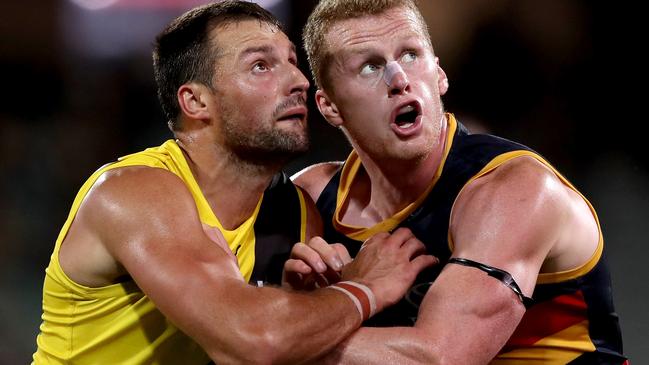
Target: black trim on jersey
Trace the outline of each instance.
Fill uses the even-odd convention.
[[[531,150],[525,146],[497,137],[489,135],[471,135],[465,127],[458,122],[456,132],[453,137],[453,143],[445,162],[441,177],[420,206],[398,226],[410,228],[421,241],[430,243],[427,247],[430,253],[445,261],[449,258],[448,244],[442,245],[432,243],[447,242],[447,236],[451,209],[459,192],[469,179],[475,175],[495,157],[504,153],[519,150]],[[337,191],[342,173],[342,166],[325,187],[316,203],[324,222],[324,236],[330,242],[339,242],[344,243],[351,255],[355,256],[360,248],[360,244],[335,230],[332,223],[336,207]],[[433,231],[440,233],[432,236]],[[442,250],[431,246],[441,247]]]
[[[288,260],[292,246],[301,240],[301,206],[297,190],[285,173],[277,173],[264,193],[263,200],[254,227],[254,231],[256,239],[255,250],[255,262],[249,283],[256,285],[259,280],[266,284],[280,285],[284,263]]]
[[[416,237],[424,243],[429,254],[435,255],[443,263],[447,262],[451,255],[448,237],[451,209],[459,193],[466,183],[496,157],[505,153],[515,151],[530,151],[538,154],[527,147],[505,139],[489,135],[472,135],[458,122],[450,151],[446,159],[440,178],[420,206],[401,222],[398,227],[409,227]],[[534,290],[533,298],[536,303],[545,302],[564,294],[573,294],[578,290],[582,292],[587,305],[587,317],[589,321],[589,334],[597,351],[584,354],[570,364],[576,365],[587,364],[623,364],[625,359],[623,355],[619,325],[612,301],[610,278],[604,254],[591,271],[578,278],[557,283],[537,284]],[[423,271],[417,278],[414,284],[399,303],[382,311],[363,324],[366,326],[412,326],[417,318],[419,306],[428,289],[444,265],[438,265],[434,268]],[[352,256],[356,255],[362,243],[351,239],[335,230],[333,220],[336,208],[337,193],[342,173],[341,167],[327,184],[316,203],[324,221],[324,238],[330,242],[340,242],[346,246]]]
[[[532,151],[528,147],[499,137],[488,135],[471,135],[463,125],[458,121],[451,148],[445,162],[440,178],[420,206],[401,222],[397,227],[407,227],[424,243],[429,254],[436,256],[444,264],[450,257],[448,238],[448,230],[452,206],[457,196],[468,180],[474,176],[485,166],[496,157],[504,153],[519,150]],[[382,326],[412,326],[417,316],[419,306],[428,288],[438,275],[444,265],[437,265],[420,273],[414,285],[402,301],[372,317],[365,325]],[[324,238],[329,242],[339,242],[345,245],[352,257],[358,253],[361,243],[350,238],[336,231],[332,223],[336,207],[337,192],[342,172],[342,166],[325,187],[316,203],[324,223]]]

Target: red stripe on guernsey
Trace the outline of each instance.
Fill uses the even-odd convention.
[[[538,303],[528,309],[519,325],[507,343],[503,348],[500,353],[504,353],[517,348],[528,347],[540,340],[544,338],[574,325],[587,319],[587,307],[581,290],[574,293],[559,296],[547,301]]]
[[[371,311],[371,306],[370,301],[365,292],[359,288],[355,286],[348,284],[344,282],[340,282],[335,284],[335,285],[347,290],[355,296],[359,301],[361,305],[362,309],[362,315],[364,321],[369,318]]]

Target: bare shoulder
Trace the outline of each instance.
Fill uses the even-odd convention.
[[[146,235],[149,227],[154,227],[151,223],[173,205],[182,205],[183,201],[187,202],[190,197],[179,178],[168,171],[156,168],[139,166],[118,168],[106,172],[99,177],[85,197],[61,246],[59,257],[61,267],[70,278],[80,284],[93,287],[108,285],[114,282],[117,278],[127,274],[125,269],[116,254],[116,250],[122,248],[136,236],[136,232],[140,233],[139,237]]]
[[[502,203],[518,205],[543,203],[556,203],[551,206],[561,206],[569,190],[552,170],[536,159],[528,156],[522,156],[511,160],[496,168],[487,174],[475,180],[467,185],[460,194],[456,203],[457,208],[463,204],[472,203],[492,204],[502,201]]]
[[[587,259],[593,252],[597,244],[598,233],[594,217],[582,197],[568,186],[548,167],[535,158],[523,156],[507,162],[485,175],[468,184],[458,197],[453,211],[451,231],[456,242],[469,247],[473,245],[488,243],[486,247],[491,247],[496,256],[500,255],[500,260],[516,262],[518,259],[530,263],[537,272],[541,271],[541,266],[568,269]]]
[[[561,235],[563,225],[569,213],[569,206],[566,202],[567,188],[552,171],[536,159],[529,157],[519,157],[505,163],[492,171],[468,184],[457,197],[451,219],[451,235],[455,245],[454,254],[469,252],[478,261],[483,260],[497,267],[514,266],[518,263],[537,272],[548,254]]]
[[[107,171],[100,177],[89,192],[82,206],[81,210],[99,223],[109,219],[112,223],[136,224],[145,219],[149,220],[165,214],[165,208],[182,209],[193,205],[193,200],[187,188],[180,178],[167,170],[143,166],[132,166],[119,168]]]
[[[305,168],[292,176],[291,179],[295,184],[305,190],[311,197],[315,201],[317,201],[321,193],[329,181],[337,172],[343,164],[342,160],[341,161],[325,162],[312,165]]]

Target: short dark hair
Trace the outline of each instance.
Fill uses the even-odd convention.
[[[217,27],[245,20],[255,20],[272,25],[283,31],[283,27],[277,18],[257,4],[246,1],[228,0],[201,6],[188,11],[171,22],[156,38],[153,54],[153,60],[154,74],[158,90],[158,96],[164,113],[173,131],[179,128],[178,119],[180,108],[177,98],[177,91],[180,86],[189,82],[196,82],[201,83],[211,88],[214,74],[213,69],[218,53],[218,45],[212,44],[208,33]]]

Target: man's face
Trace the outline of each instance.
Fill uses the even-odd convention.
[[[440,97],[446,90],[446,76],[439,66],[415,16],[409,9],[395,8],[378,15],[346,20],[335,24],[327,34],[328,46],[333,57],[329,69],[324,71],[330,85],[323,93],[319,92],[317,99],[319,108],[331,123],[338,124],[344,128],[356,148],[366,152],[374,160],[401,160],[422,159],[429,155],[439,137],[442,127],[443,108]],[[327,115],[325,98],[333,103],[333,114]]]
[[[211,34],[216,34],[216,42],[219,46],[219,56],[216,62],[213,83],[215,94],[214,101],[220,136],[222,143],[242,159],[260,162],[284,162],[295,155],[308,149],[306,95],[309,85],[308,81],[297,67],[297,59],[294,46],[283,32],[271,25],[254,20],[249,20],[229,24],[213,30]]]

